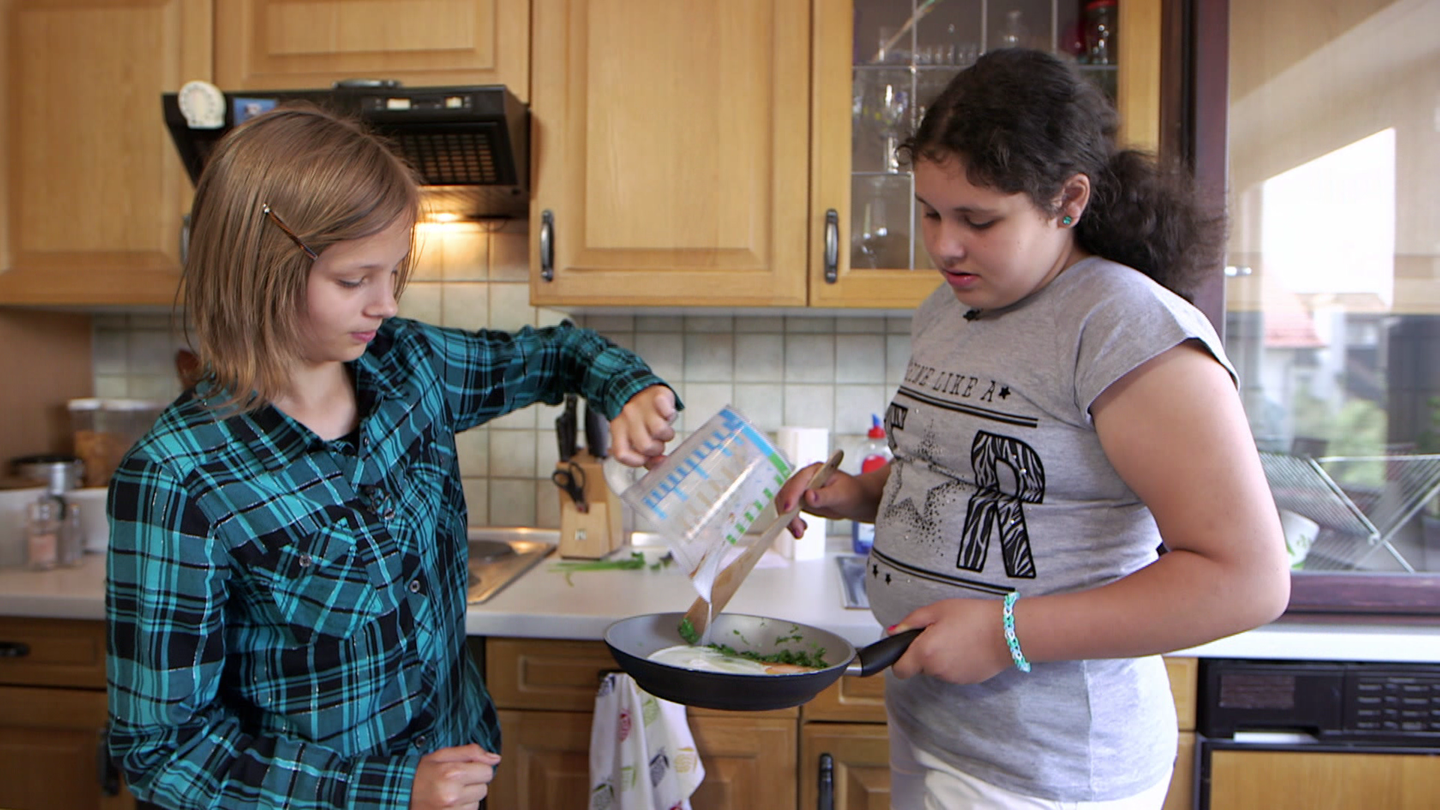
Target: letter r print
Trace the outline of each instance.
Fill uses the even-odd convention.
[[[1009,578],[1034,578],[1036,574],[1024,518],[1023,503],[1043,503],[1045,485],[1043,466],[1034,450],[1019,439],[978,431],[972,443],[971,460],[976,490],[969,500],[957,562],[957,568],[978,572],[984,568],[992,535],[998,532],[1002,557]]]

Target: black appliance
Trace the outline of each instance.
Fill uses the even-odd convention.
[[[1431,768],[1440,770],[1440,663],[1330,662],[1279,660],[1201,659],[1197,716],[1195,810],[1209,810],[1215,779],[1212,757],[1216,752],[1281,752],[1301,754],[1420,755],[1435,763]]]
[[[177,93],[162,94],[164,120],[192,182],[197,180],[211,152],[225,132],[251,117],[289,101],[303,101],[361,121],[388,142],[420,175],[429,212],[466,218],[519,217],[527,214],[529,198],[529,109],[502,85],[406,88],[387,83],[350,86],[339,82],[335,88],[316,90],[249,90],[224,93],[224,124],[217,128],[192,128],[181,111]]]

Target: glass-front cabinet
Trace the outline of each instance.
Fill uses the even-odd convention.
[[[896,146],[907,137],[951,78],[984,52],[1005,47],[1037,47],[1066,55],[1118,103],[1125,123],[1122,138],[1142,148],[1154,149],[1158,139],[1160,20],[1160,0],[848,0],[825,4],[827,13],[817,14],[812,216],[818,241],[811,248],[810,305],[884,308],[911,307],[939,284],[920,238],[919,215],[909,168],[896,154]]]

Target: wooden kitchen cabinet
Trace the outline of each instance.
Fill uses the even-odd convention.
[[[730,306],[910,309],[940,283],[917,244],[908,178],[892,185],[892,230],[904,231],[905,266],[855,267],[850,258],[862,239],[852,234],[852,222],[873,222],[871,201],[853,199],[853,188],[909,176],[895,170],[868,171],[853,160],[861,79],[872,66],[855,64],[871,43],[857,41],[855,20],[864,13],[907,16],[912,5],[878,0],[753,0],[688,8],[663,0],[605,4],[566,0],[535,0],[532,45],[534,192],[531,209],[531,301],[540,306]],[[1160,0],[1122,0],[1119,60],[1113,74],[1127,141],[1154,148],[1159,131]],[[928,19],[962,7],[966,22],[951,39],[977,38],[986,30],[985,3],[951,3]],[[929,64],[898,68],[905,75],[944,80],[946,69]],[[1036,20],[1065,5],[1059,0],[1026,2]]]
[[[356,78],[401,80],[406,86],[505,84],[521,102],[529,98],[529,0],[308,0],[299,3],[282,0],[215,0],[215,80],[226,91],[249,89],[312,89],[329,87],[336,80]]]
[[[1440,792],[1440,754],[1383,754],[1357,749],[1353,752],[1322,752],[1216,750],[1211,752],[1209,807],[1227,810],[1267,810],[1279,807],[1354,808],[1385,808],[1389,810],[1433,810]]]
[[[806,302],[810,8],[808,0],[741,0],[724,3],[677,3],[672,0],[630,0],[604,3],[579,0],[535,0],[533,20],[532,110],[531,301],[536,305],[804,306]]]
[[[485,677],[501,719],[504,761],[491,787],[492,806],[558,810],[589,806],[589,754],[591,721],[598,681],[618,668],[603,642],[491,638],[485,644]],[[691,800],[696,810],[739,810],[751,808],[796,808],[797,711],[793,709],[768,712],[723,712],[689,708],[688,722],[707,776]]]
[[[188,210],[192,190],[162,121],[159,98],[189,78],[210,78],[210,4],[205,0],[15,0],[0,5],[0,34],[7,43],[7,57],[0,61],[4,114],[0,130],[0,305],[171,305],[178,287],[181,216]]]
[[[0,806],[10,810],[88,810],[121,810],[134,807],[134,800],[113,772],[112,790],[101,784],[100,760],[107,717],[105,669],[105,629],[102,621],[0,618],[0,646],[7,654],[0,658]]]

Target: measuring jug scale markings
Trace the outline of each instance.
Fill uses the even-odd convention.
[[[766,437],[733,408],[724,408],[685,441],[667,463],[621,493],[621,498],[653,521],[669,542],[672,553],[702,595],[707,595],[722,558],[762,515],[793,470],[790,464]]]

